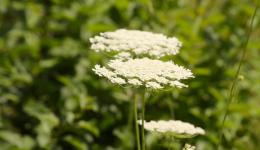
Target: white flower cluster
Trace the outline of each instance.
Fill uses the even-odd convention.
[[[193,77],[192,72],[184,67],[176,65],[172,61],[164,62],[159,60],[155,60],[147,58],[141,58],[139,59],[129,59],[125,60],[117,59],[109,61],[107,67],[101,67],[100,65],[96,65],[93,71],[100,76],[108,78],[112,83],[123,84],[129,84],[135,86],[145,86],[146,88],[157,89],[161,89],[165,87],[176,87],[180,88],[188,86],[180,82],[180,80],[189,78]]]
[[[148,57],[154,57],[158,58],[169,55],[174,55],[178,53],[180,48],[182,44],[177,38],[173,37],[166,37],[165,35],[161,34],[144,31],[132,30],[120,29],[113,32],[108,32],[100,33],[100,35],[89,39],[92,45],[91,44],[91,49],[92,49],[98,52],[102,51],[107,52],[130,52],[135,55],[137,56],[141,56],[148,55]]]
[[[171,120],[167,121],[161,120],[160,121],[156,121],[144,122],[144,127],[146,130],[167,135],[167,134],[170,135],[180,138],[189,138],[197,135],[201,135],[205,134],[205,132],[202,128],[198,127],[196,127],[193,125],[189,123],[180,121],[178,120]],[[139,120],[139,124],[142,124],[141,120]]]
[[[182,150],[195,150],[196,148],[196,147],[189,144],[185,144],[185,145]]]
[[[193,74],[190,70],[175,64],[171,61],[164,61],[158,60],[162,57],[170,55],[174,55],[178,53],[180,48],[182,45],[178,39],[174,37],[167,37],[163,35],[144,31],[120,29],[113,32],[108,32],[100,33],[100,35],[90,38],[91,48],[97,52],[112,52],[116,54],[113,59],[108,62],[106,66],[95,65],[93,71],[98,75],[106,78],[115,84],[124,85],[141,86],[152,89],[161,89],[167,87],[175,87],[182,88],[188,86],[180,82],[180,81],[185,79],[192,78]],[[205,131],[201,128],[188,123],[177,120],[173,120],[165,121],[161,120],[159,121],[152,121],[148,122],[144,121],[144,128],[149,131],[168,137],[185,138],[190,138],[199,135],[205,134]],[[195,146],[193,146],[186,144],[183,150],[195,150]],[[142,125],[142,121],[140,120],[137,122]]]

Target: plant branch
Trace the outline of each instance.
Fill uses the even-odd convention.
[[[142,150],[145,150],[145,140],[144,127],[145,113],[145,90],[143,91],[142,100]]]
[[[239,77],[239,73],[240,75],[242,65],[245,59],[246,54],[247,50],[247,46],[250,38],[251,32],[252,34],[253,24],[258,8],[258,3],[257,3],[253,14],[251,18],[250,24],[248,30],[246,39],[244,43],[243,42],[242,53],[241,58],[240,58],[238,67],[236,72],[235,77],[231,85],[230,91],[229,94],[227,101],[226,110],[222,121],[220,134],[219,136],[219,140],[218,149],[219,149],[222,142],[223,132],[224,125],[226,120],[229,113],[229,109],[230,105],[231,104],[235,94],[234,95],[236,87]]]
[[[140,141],[140,135],[138,121],[138,114],[137,101],[138,97],[137,94],[135,94],[134,99],[134,112],[135,124],[136,138],[137,146],[138,150],[141,150]]]

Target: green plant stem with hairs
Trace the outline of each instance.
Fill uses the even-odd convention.
[[[146,94],[145,90],[143,90],[141,96],[142,105],[141,112],[142,115],[141,120],[142,123],[141,128],[141,141],[140,138],[140,134],[138,120],[138,105],[137,107],[138,100],[138,96],[137,91],[134,97],[134,111],[135,127],[136,136],[137,148],[139,150],[144,150],[146,149],[145,142],[144,126],[145,116],[145,94]]]
[[[138,96],[139,95],[135,94],[134,99],[134,105],[133,109],[134,107],[134,112],[135,124],[136,138],[137,146],[138,150],[141,150],[140,141],[140,135],[138,121],[138,109],[137,104]]]
[[[145,91],[144,89],[142,96],[142,150],[145,150],[145,140],[144,127],[145,113]]]
[[[247,50],[247,46],[250,38],[251,32],[252,34],[253,24],[254,20],[257,13],[258,7],[258,3],[256,3],[256,6],[253,14],[251,18],[250,24],[248,30],[246,39],[244,43],[243,42],[242,53],[241,58],[240,58],[238,67],[236,72],[235,77],[231,85],[230,91],[229,94],[227,101],[226,110],[222,121],[220,134],[219,136],[219,140],[218,149],[220,149],[220,146],[222,142],[223,132],[223,128],[226,120],[229,113],[229,107],[232,102],[233,99],[235,95],[234,93],[235,93],[236,86],[239,79],[239,76],[243,62],[244,62]]]
[[[133,114],[134,110],[134,104],[135,92],[134,94],[133,90],[128,90],[127,92],[127,96],[130,97],[131,100],[133,100],[133,103],[130,103],[130,107],[129,112],[128,121],[127,125],[130,130],[132,130],[132,127],[134,126],[132,126],[134,122],[134,112]]]

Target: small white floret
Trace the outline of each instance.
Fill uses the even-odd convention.
[[[182,150],[195,150],[196,148],[196,147],[189,144],[185,144],[185,145]]]

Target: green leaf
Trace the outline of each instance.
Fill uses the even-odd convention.
[[[97,127],[96,123],[84,121],[82,120],[78,122],[77,125],[81,128],[91,133],[97,137],[98,135],[99,137],[99,129]]]
[[[22,136],[19,134],[15,132],[6,130],[4,131],[0,131],[0,139],[1,139],[16,147],[19,150],[23,150],[32,149],[35,144],[32,138],[28,136]]]
[[[69,143],[75,148],[78,150],[88,150],[88,148],[86,144],[84,142],[73,136],[67,135],[69,136],[64,137],[64,141],[68,142]]]

